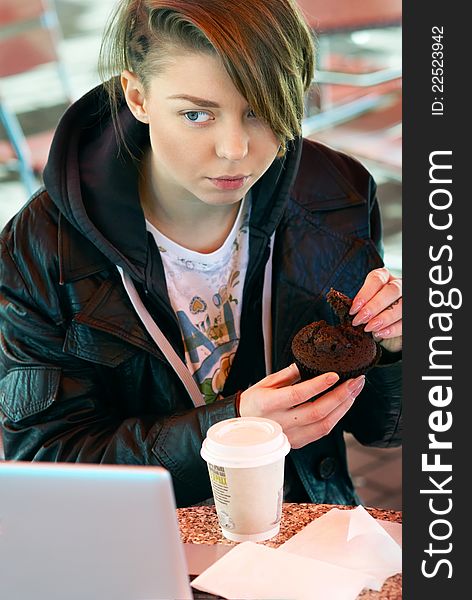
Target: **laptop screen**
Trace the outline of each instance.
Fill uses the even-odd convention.
[[[170,474],[160,467],[116,466],[52,463],[1,462],[0,467],[0,598],[20,600],[170,600],[192,600],[192,594],[175,509],[175,503]]]

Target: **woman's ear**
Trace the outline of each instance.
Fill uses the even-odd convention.
[[[128,107],[137,120],[143,123],[149,123],[149,119],[145,107],[145,99],[143,86],[136,74],[128,70],[124,70],[121,74],[120,79],[121,84]]]

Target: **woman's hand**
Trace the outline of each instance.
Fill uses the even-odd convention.
[[[350,311],[350,315],[356,315],[352,322],[353,326],[365,324],[364,331],[372,333],[375,340],[380,341],[380,345],[390,352],[399,352],[402,348],[402,279],[394,276],[385,268],[380,268],[372,271],[368,274],[363,285],[354,298]]]
[[[293,364],[288,367],[268,376],[246,390],[241,394],[239,411],[241,416],[252,416],[268,418],[278,422],[287,436],[292,448],[299,448],[328,434],[349,409],[364,386],[365,380],[364,375],[344,382],[332,390],[326,392],[339,378],[337,374],[332,372],[298,383],[300,378],[297,366]],[[311,402],[306,402],[318,394],[323,394]]]

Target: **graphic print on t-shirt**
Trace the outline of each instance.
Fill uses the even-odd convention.
[[[207,254],[195,252],[179,245],[167,238],[148,222],[147,227],[153,235],[160,252],[164,268],[169,297],[179,323],[185,350],[185,362],[197,383],[207,404],[216,401],[221,393],[230,370],[239,343],[242,296],[248,260],[248,231],[250,202],[246,199],[242,203],[233,228],[222,246],[214,252]]]
[[[212,294],[210,289],[211,305],[207,305],[205,299],[198,295],[191,299],[188,310],[189,314],[182,310],[176,312],[182,332],[186,354],[187,364],[197,380],[207,403],[213,402],[222,391],[232,363],[239,339],[236,329],[233,309],[239,305],[238,291],[240,271],[230,272],[228,282],[223,284]]]

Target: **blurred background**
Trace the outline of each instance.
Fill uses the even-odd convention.
[[[383,217],[386,266],[397,275],[402,274],[402,174],[402,145],[401,0],[364,0],[360,3],[349,0],[299,0],[299,4],[315,34],[317,45],[317,70],[315,80],[306,101],[306,115],[303,125],[303,134],[356,157],[371,171],[378,185],[378,197]],[[0,0],[0,230],[39,186],[55,126],[68,105],[100,82],[96,67],[102,31],[116,0]],[[359,494],[366,506],[402,510],[402,449],[376,449],[363,447],[350,436],[346,436],[350,467]]]

